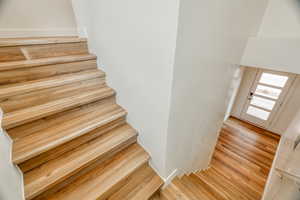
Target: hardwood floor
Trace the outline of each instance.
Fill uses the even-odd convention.
[[[137,142],[138,132],[125,121],[127,113],[123,108],[116,104],[115,98],[116,92],[107,86],[105,80],[105,73],[97,68],[96,56],[89,53],[86,39],[75,37],[54,37],[52,38],[34,38],[0,39],[0,106],[4,113],[2,125],[13,141],[12,160],[23,172],[24,184],[24,196],[26,200],[36,199],[52,200],[93,200],[97,199],[102,200],[147,200],[162,187],[163,181],[148,164],[150,157]]]
[[[264,188],[276,151],[280,138],[280,136],[237,119],[231,117],[223,124],[210,166],[207,170],[200,171],[181,178],[175,178],[171,184],[161,191],[160,198],[167,200],[260,200],[262,196]]]
[[[170,200],[174,199],[193,200],[260,200],[280,137],[274,134],[233,118],[231,118],[224,123],[209,169],[174,179],[174,181],[160,193],[157,192],[164,182],[148,164],[150,156],[137,142],[138,132],[126,122],[127,112],[117,104],[115,98],[116,92],[105,83],[105,73],[97,68],[96,56],[89,53],[86,39],[75,37],[56,37],[52,38],[34,38],[0,39],[0,106],[4,113],[2,124],[6,131],[13,140],[12,161],[22,170],[24,179],[24,195],[27,200],[69,200],[126,200],[156,200],[161,199]]]

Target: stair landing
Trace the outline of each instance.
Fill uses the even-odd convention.
[[[280,136],[242,121],[235,118],[229,118],[223,125],[220,134],[210,166],[207,170],[203,170],[180,178],[175,178],[171,184],[161,191],[159,199],[170,200],[260,200],[262,196],[267,179],[275,154],[280,138]]]

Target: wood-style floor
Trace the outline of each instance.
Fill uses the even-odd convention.
[[[265,184],[273,161],[280,138],[281,137],[275,134],[234,118],[229,118],[223,125],[220,134],[210,166],[207,170],[200,171],[180,178],[176,177],[171,184],[161,192],[161,199],[206,200],[260,200],[262,196]]]

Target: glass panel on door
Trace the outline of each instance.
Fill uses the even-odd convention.
[[[276,102],[272,100],[266,99],[261,97],[255,96],[254,95],[250,103],[250,104],[258,107],[266,109],[271,111],[273,108]]]
[[[266,126],[272,119],[275,113],[279,108],[284,96],[287,92],[287,90],[293,79],[291,75],[287,73],[271,71],[267,70],[260,70],[255,79],[246,103],[242,114],[242,118],[248,121],[261,126]]]
[[[267,120],[270,114],[271,113],[264,110],[251,106],[249,106],[247,112],[247,114],[251,115],[263,120]]]
[[[278,99],[280,95],[282,90],[280,89],[270,87],[261,85],[258,85],[255,91],[255,94],[259,95],[273,99]]]
[[[261,77],[259,81],[259,83],[267,84],[268,85],[275,86],[283,88],[288,80],[288,78],[289,77],[285,76],[274,74],[264,72]]]

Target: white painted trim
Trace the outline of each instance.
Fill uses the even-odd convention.
[[[79,37],[84,38],[88,38],[88,34],[87,29],[86,27],[81,27],[83,28],[79,28],[77,29],[78,35]]]
[[[179,175],[179,171],[180,170],[176,169],[166,178],[162,180],[164,180],[164,185],[162,186],[162,190],[163,189],[171,183],[173,179]]]
[[[46,37],[65,36],[78,36],[79,34],[77,28],[68,28],[64,29],[0,29],[0,38],[8,38],[27,37]]]

